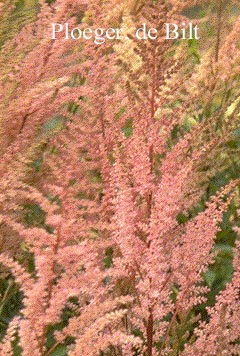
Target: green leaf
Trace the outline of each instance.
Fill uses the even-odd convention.
[[[44,124],[43,129],[44,132],[53,131],[58,131],[64,128],[66,120],[66,118],[62,116],[58,116],[53,118]]]
[[[216,273],[214,271],[210,270],[208,271],[204,274],[204,278],[208,286],[211,288],[216,278]]]
[[[110,268],[112,264],[113,258],[113,249],[112,247],[108,247],[106,250],[105,255],[106,256],[104,260],[104,264],[105,268]]]
[[[132,136],[133,132],[133,121],[130,117],[126,122],[122,129],[123,132],[126,138],[128,138]]]
[[[53,356],[67,356],[67,347],[64,345],[59,345],[48,355]]]

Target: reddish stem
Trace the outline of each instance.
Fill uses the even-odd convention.
[[[147,323],[147,354],[148,356],[152,356],[153,337],[153,316],[151,308],[149,310],[149,315]]]

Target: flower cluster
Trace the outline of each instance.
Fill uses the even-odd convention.
[[[233,278],[219,294],[214,305],[206,307],[208,289],[203,277],[215,258],[214,246],[220,223],[236,192],[239,179],[232,180],[210,197],[206,193],[209,181],[217,171],[221,173],[232,158],[233,150],[223,150],[238,124],[237,73],[239,68],[238,43],[239,19],[230,25],[231,29],[220,42],[218,33],[214,57],[202,46],[202,63],[192,42],[180,44],[176,41],[169,41],[160,36],[155,40],[139,41],[129,33],[129,41],[106,41],[100,46],[92,41],[66,41],[60,32],[56,42],[47,36],[50,23],[69,23],[72,27],[87,28],[109,27],[126,28],[145,23],[161,31],[166,21],[190,21],[185,15],[191,5],[204,6],[205,1],[76,1],[64,0],[48,1],[40,0],[36,19],[24,27],[3,45],[2,58],[11,58],[11,63],[1,70],[1,148],[2,153],[0,198],[1,240],[0,263],[5,272],[12,275],[22,294],[22,308],[10,322],[0,345],[0,356],[14,356],[18,346],[22,356],[50,356],[63,344],[69,356],[132,356],[176,355],[189,356],[239,355],[239,244],[234,245]],[[27,223],[25,211],[28,205],[38,207],[44,217],[42,223]],[[210,315],[208,319],[198,312],[199,305]],[[224,66],[227,49],[230,55],[229,65]],[[218,13],[219,27],[221,22],[221,7]],[[31,267],[23,259],[23,255],[32,263]]]

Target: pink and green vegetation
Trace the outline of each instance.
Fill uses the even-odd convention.
[[[0,322],[1,331],[0,356],[235,356],[240,355],[240,277],[239,234],[240,135],[239,122],[240,22],[238,1],[209,1],[194,0],[142,1],[95,0],[17,1],[7,0],[1,3],[0,14],[5,19],[0,26],[1,40],[0,65],[0,137],[1,141],[0,184],[0,246],[1,280]],[[74,28],[120,28],[128,31],[128,40],[110,40],[97,45],[94,41],[67,40],[61,34],[54,41],[51,37],[51,23],[68,23]],[[168,40],[161,36],[164,22],[183,23],[193,22],[201,28],[201,40]],[[161,33],[156,39],[137,40],[131,32],[144,23]]]

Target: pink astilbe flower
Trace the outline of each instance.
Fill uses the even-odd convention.
[[[187,346],[182,355],[187,356],[195,356],[206,355],[213,356],[220,355],[218,356],[229,355],[239,355],[240,350],[239,343],[239,326],[240,318],[239,320],[240,310],[240,285],[239,250],[239,241],[238,241],[235,248],[234,271],[232,281],[226,285],[226,287],[217,297],[216,304],[212,307],[208,307],[209,323],[204,322],[203,321],[195,331],[197,338],[196,342],[192,345]]]
[[[234,52],[236,42],[231,49],[231,64],[222,75],[217,70],[224,61],[224,45],[219,44],[217,61],[209,63],[209,68],[216,69],[216,77],[202,81],[193,75],[194,64],[177,44],[160,36],[155,40],[138,41],[130,35],[128,52],[122,42],[115,48],[110,40],[98,46],[93,42],[66,41],[62,33],[55,42],[46,35],[50,22],[68,22],[70,26],[110,27],[112,18],[121,29],[126,19],[137,25],[144,22],[149,26],[156,27],[162,36],[165,21],[188,21],[181,12],[190,5],[190,1],[128,2],[74,1],[57,0],[50,5],[41,0],[37,20],[20,31],[19,35],[6,44],[6,54],[15,44],[17,56],[14,71],[8,69],[0,73],[3,80],[0,95],[8,91],[2,105],[2,134],[11,133],[2,143],[3,158],[1,163],[0,218],[8,239],[23,241],[29,254],[33,257],[34,266],[31,272],[10,252],[0,254],[0,262],[13,276],[23,294],[23,307],[18,316],[12,320],[0,347],[1,354],[14,355],[12,342],[17,340],[24,356],[48,356],[61,344],[69,343],[67,352],[69,356],[112,355],[123,356],[184,355],[188,356],[237,354],[239,326],[237,315],[238,310],[239,262],[236,243],[233,279],[218,296],[215,305],[209,308],[209,322],[200,321],[192,337],[183,334],[181,345],[174,333],[178,326],[189,329],[194,327],[195,307],[205,302],[208,289],[204,282],[203,274],[214,261],[213,247],[223,214],[227,210],[239,180],[228,183],[208,200],[197,215],[192,213],[198,202],[206,197],[206,181],[215,174],[206,164],[215,166],[214,158],[218,155],[229,136],[226,132],[223,111],[233,104],[224,97],[221,108],[210,117],[198,108],[207,104],[202,93],[212,91],[219,96],[221,82],[238,63]],[[41,226],[28,226],[24,219],[24,204],[38,204],[46,216]],[[235,41],[239,29],[236,23],[226,42],[227,49],[231,38]],[[236,109],[225,120],[232,119],[231,128],[236,127]],[[41,156],[42,163],[38,173],[32,165]],[[49,331],[54,329],[53,346],[48,346]],[[184,224],[179,222],[179,215],[183,212],[189,215]],[[71,312],[67,321],[62,320],[67,307]],[[139,63],[134,65],[134,59],[128,53],[136,54]],[[188,118],[193,124],[185,125]],[[192,81],[192,87],[185,88]]]
[[[19,325],[19,319],[18,317],[14,317],[12,321],[9,323],[7,333],[3,339],[0,346],[0,355],[2,356],[6,355],[7,356],[11,356],[12,354],[12,343],[15,339],[16,337],[16,333],[18,329]]]

